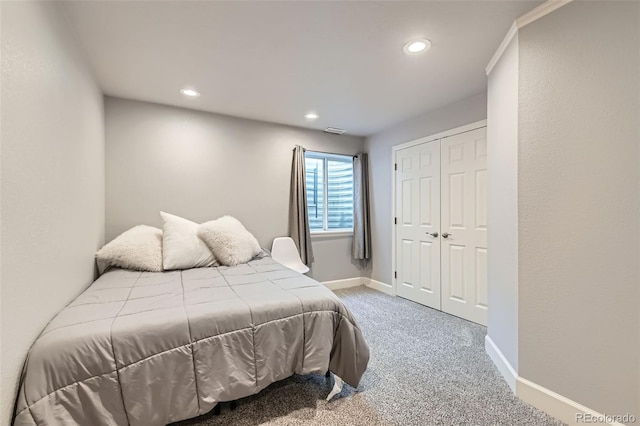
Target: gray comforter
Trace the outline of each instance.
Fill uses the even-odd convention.
[[[52,320],[32,347],[23,374],[14,421],[15,425],[161,425],[207,413],[219,402],[233,400],[256,393],[270,384],[295,374],[325,373],[328,369],[356,387],[368,364],[369,350],[353,317],[334,294],[316,281],[288,269],[267,257],[234,267],[205,268],[159,273],[145,273],[116,269],[103,275]]]

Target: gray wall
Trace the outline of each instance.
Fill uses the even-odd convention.
[[[345,154],[354,154],[363,150],[363,138],[347,135],[337,136],[315,131],[142,102],[107,97],[105,101],[106,121],[106,238],[110,240],[136,223],[161,226],[159,211],[165,211],[199,222],[211,220],[225,214],[236,216],[258,239],[263,246],[270,248],[274,237],[288,235],[288,209],[292,149],[297,143],[308,149]],[[368,273],[350,258],[351,236],[313,239],[315,258],[311,275],[320,281],[359,277]]]
[[[487,156],[488,164],[488,245],[489,249],[488,268],[488,280],[489,284],[488,299],[488,334],[514,369],[518,371],[518,189],[517,163],[518,157],[518,38],[517,34],[489,75],[488,92],[487,128],[488,134]]]
[[[636,2],[573,2],[520,30],[519,184],[519,372],[521,376],[602,413],[632,413],[640,417],[638,380],[640,367],[639,324],[639,219],[640,73],[639,50],[640,4]]]
[[[94,254],[104,241],[104,137],[102,96],[84,60],[66,19],[58,4],[50,2],[1,2],[2,53],[1,194],[1,298],[2,348],[0,424],[9,425],[17,385],[23,361],[31,344],[49,320],[92,281],[94,276]]]
[[[486,93],[482,93],[438,109],[428,112],[400,123],[366,138],[365,145],[365,151],[369,153],[371,174],[371,201],[372,243],[371,278],[390,285],[392,281],[392,162],[392,147],[399,144],[481,120],[486,119],[487,107],[487,100]]]

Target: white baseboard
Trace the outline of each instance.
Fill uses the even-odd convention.
[[[591,416],[592,419],[604,418],[603,415],[580,404],[518,375],[499,348],[495,344],[488,334],[485,338],[485,350],[509,386],[518,398],[557,419],[569,425],[598,424],[621,426],[624,424],[617,422],[606,422],[586,421],[578,422],[577,415],[580,414]]]
[[[370,288],[384,293],[389,295],[393,295],[392,286],[388,284],[366,277],[357,277],[353,278],[321,282],[323,285],[332,290],[348,288],[364,285]]]
[[[574,401],[535,383],[521,377],[517,377],[516,394],[520,399],[547,413],[551,416],[569,425],[576,425],[593,424],[623,426],[623,424],[618,422],[578,421],[577,417],[579,414],[584,415],[591,416],[591,419],[605,418],[605,416]]]
[[[389,295],[393,295],[393,287],[390,285],[370,278],[364,277],[363,276],[363,281],[364,285],[375,290],[385,293]]]
[[[509,386],[514,394],[517,394],[516,387],[517,379],[518,377],[516,372],[499,348],[495,344],[488,334],[485,337],[485,350]]]
[[[342,289],[347,288],[355,287],[363,285],[363,277],[356,277],[352,278],[338,280],[328,281],[322,282],[323,285],[332,290]]]

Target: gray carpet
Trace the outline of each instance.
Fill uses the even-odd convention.
[[[209,414],[179,423],[180,426],[231,425],[450,425],[561,425],[547,415],[520,401],[513,395],[484,350],[484,339],[486,328],[400,298],[395,298],[364,287],[336,291],[355,316],[370,346],[372,358],[358,390],[345,386],[339,398],[328,403],[324,400],[333,383],[323,376],[296,376],[272,385],[258,394],[238,401],[238,407],[233,412],[225,405],[220,415]]]

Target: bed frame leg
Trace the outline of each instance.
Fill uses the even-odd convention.
[[[219,403],[213,408],[214,415],[219,416],[221,413],[221,404]]]
[[[235,400],[230,402],[230,410],[234,411],[237,407],[237,400],[236,402]]]

